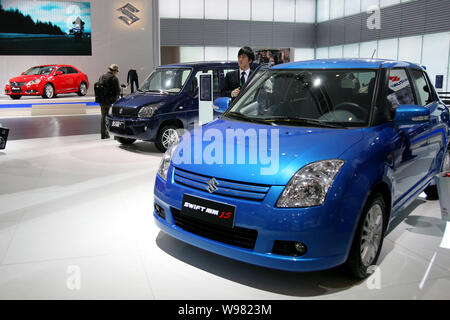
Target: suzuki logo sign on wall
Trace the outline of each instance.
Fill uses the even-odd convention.
[[[136,13],[140,11],[140,10],[136,8],[136,7],[129,3],[127,3],[127,4],[116,10],[120,12],[125,15],[124,16],[120,16],[118,19],[122,20],[125,24],[130,25],[141,19],[134,14],[135,13]]]

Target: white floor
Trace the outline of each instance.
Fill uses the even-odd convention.
[[[254,300],[271,299],[450,299],[450,251],[442,241],[446,226],[440,217],[439,202],[420,199],[403,213],[404,219],[385,239],[379,268],[367,281],[356,282],[344,276],[340,269],[311,273],[292,273],[266,269],[231,260],[187,245],[164,234],[154,224],[152,214],[154,179],[161,156],[152,144],[143,142],[124,148],[113,140],[100,140],[98,135],[77,136],[8,141],[6,150],[0,153],[0,299],[250,299]]]

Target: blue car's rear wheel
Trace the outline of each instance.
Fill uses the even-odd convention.
[[[356,231],[349,257],[346,263],[352,275],[359,279],[363,279],[370,275],[373,270],[380,254],[384,236],[385,226],[386,205],[383,196],[379,193],[374,193],[369,199],[365,206]]]

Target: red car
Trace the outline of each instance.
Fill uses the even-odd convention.
[[[58,94],[75,92],[80,96],[86,95],[89,84],[87,75],[70,65],[44,65],[33,67],[22,73],[20,76],[10,79],[8,84],[5,87],[5,94],[10,96],[13,99],[19,99],[23,96],[36,96],[40,95],[44,98],[53,98]]]

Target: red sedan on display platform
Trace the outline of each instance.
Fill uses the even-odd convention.
[[[23,96],[36,96],[40,95],[44,98],[51,98],[56,97],[57,94],[68,93],[76,93],[80,96],[86,95],[89,84],[87,75],[74,67],[69,65],[43,65],[41,66],[35,66],[22,73],[20,76],[10,79],[5,88],[5,94],[10,96],[13,99],[19,99]]]

